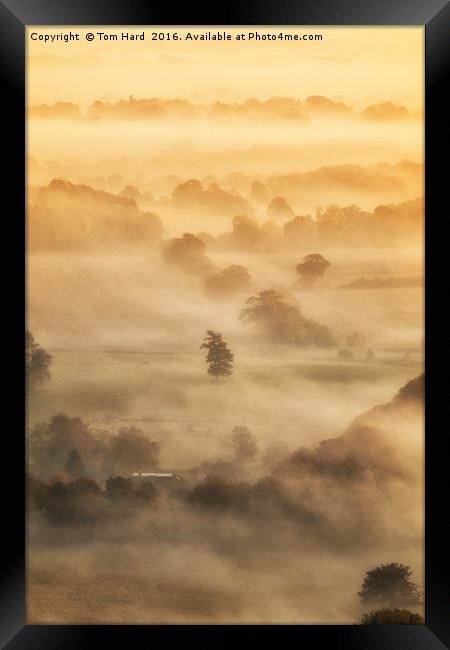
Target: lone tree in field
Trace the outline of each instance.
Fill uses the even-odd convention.
[[[296,271],[304,282],[310,285],[323,276],[326,270],[330,266],[330,262],[324,258],[321,254],[316,253],[307,255],[303,259],[296,267]]]
[[[208,373],[213,375],[217,380],[219,376],[228,376],[232,374],[232,364],[234,357],[226,342],[222,340],[222,335],[209,329],[205,338],[200,348],[207,350],[206,359],[208,366]]]
[[[407,566],[397,563],[392,563],[379,566],[367,572],[361,590],[358,594],[364,606],[368,606],[372,608],[376,607],[380,609],[394,609],[408,607],[419,607],[422,603],[421,598],[423,594],[421,593],[418,585],[411,581],[411,569]]]

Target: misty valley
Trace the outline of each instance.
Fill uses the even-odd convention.
[[[422,445],[422,406],[420,394],[380,424],[370,409],[392,400],[402,386],[422,372],[421,304],[420,265],[411,252],[383,251],[366,262],[353,250],[322,249],[329,264],[320,279],[302,279],[296,269],[307,250],[282,254],[225,250],[207,256],[202,246],[187,255],[165,242],[154,250],[131,252],[33,252],[29,259],[30,325],[51,355],[50,380],[33,382],[28,395],[30,498],[29,592],[34,620],[95,621],[252,621],[353,622],[358,615],[357,591],[365,570],[374,562],[401,558],[420,572],[421,488],[416,482]],[[210,375],[201,344],[209,329],[222,335],[233,355],[231,375]],[[184,481],[169,493],[150,477],[147,497],[136,496],[130,485],[115,493],[108,481],[128,481],[134,473],[178,472]],[[346,431],[358,417],[376,422],[353,433],[350,447]],[[47,590],[57,588],[61,604],[49,615]],[[354,585],[343,592],[342,572],[351,561]],[[352,286],[356,279],[375,278],[370,288]],[[327,573],[313,589],[311,572],[322,572]],[[322,604],[326,592],[333,592],[333,606]],[[72,603],[72,594],[83,590],[83,602]],[[298,467],[294,458],[305,453]],[[239,270],[226,274],[218,268]]]
[[[96,59],[81,38],[76,62],[56,48],[50,56],[39,39],[31,44],[27,166],[27,432],[27,618],[31,624],[188,623],[416,624],[423,621],[423,221],[422,111],[406,80],[402,102],[353,82],[350,73],[340,93],[319,94],[312,78],[328,88],[328,66],[347,65],[359,75],[360,63],[349,38],[344,61],[303,55],[305,88],[294,87],[290,44],[254,43],[239,57],[232,43],[158,43],[159,52],[143,50],[143,61],[155,70],[154,90],[142,91],[141,64],[133,53],[149,44],[118,42],[124,61],[100,43]],[[164,92],[166,81],[177,87],[184,66],[192,76],[193,92]],[[57,76],[66,92],[54,96],[42,76],[43,69]],[[406,30],[397,55],[409,71],[410,44]],[[377,72],[379,41],[367,42],[367,58]],[[230,85],[218,90],[211,60]],[[63,71],[77,81],[77,99],[70,95]],[[268,79],[279,70],[278,92],[267,92]]]

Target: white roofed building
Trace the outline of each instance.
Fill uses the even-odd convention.
[[[131,476],[132,482],[137,485],[146,481],[151,481],[157,490],[171,492],[180,489],[186,485],[186,481],[181,475],[174,472],[152,472],[136,471]]]

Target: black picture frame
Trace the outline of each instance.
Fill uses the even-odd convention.
[[[446,183],[448,171],[446,138],[448,118],[445,73],[448,69],[450,8],[443,0],[384,0],[365,2],[358,0],[308,0],[301,2],[282,2],[274,0],[232,2],[206,7],[190,3],[177,7],[162,2],[107,0],[0,0],[0,70],[3,93],[4,132],[12,135],[11,146],[2,148],[8,169],[8,181],[2,188],[11,210],[4,217],[4,242],[14,258],[4,272],[4,284],[13,308],[4,311],[9,329],[6,348],[11,355],[11,383],[8,376],[6,408],[11,414],[11,425],[3,431],[4,452],[1,476],[4,514],[2,564],[0,588],[0,645],[12,650],[29,648],[35,650],[99,648],[117,644],[132,648],[161,641],[174,643],[232,641],[255,642],[255,634],[272,643],[287,634],[304,648],[326,647],[345,650],[439,650],[450,645],[450,603],[448,539],[445,534],[446,512],[441,495],[448,494],[448,456],[445,451],[448,428],[445,410],[448,390],[444,379],[448,366],[448,336],[444,339],[446,321],[441,312],[446,301],[437,288],[448,272],[445,229],[448,218]],[[105,626],[26,625],[25,582],[24,395],[23,333],[25,322],[24,288],[25,140],[25,25],[88,25],[92,24],[138,25],[424,25],[426,46],[425,137],[426,234],[425,239],[426,278],[426,379],[425,464],[426,470],[425,625],[355,626],[318,625],[202,626],[143,625]]]

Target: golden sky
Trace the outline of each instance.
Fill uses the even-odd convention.
[[[59,101],[73,101],[85,108],[95,100],[111,101],[126,98],[131,94],[137,98],[151,97],[184,98],[199,102],[214,100],[234,101],[252,97],[263,99],[274,96],[306,97],[317,93],[358,106],[391,100],[412,109],[423,108],[424,56],[424,27],[350,27],[199,27],[181,28],[146,27],[144,41],[120,41],[122,32],[142,34],[144,27],[27,27],[28,83],[27,101],[29,105]],[[233,35],[233,40],[216,42],[152,40],[152,32],[184,34],[188,33],[225,32]],[[234,35],[251,31],[266,34],[323,34],[323,41],[236,41]],[[71,32],[79,35],[80,41],[46,43],[31,39],[31,34],[52,35]],[[119,35],[119,41],[99,41],[97,32]],[[89,43],[85,36],[87,32],[95,33],[95,40]]]

